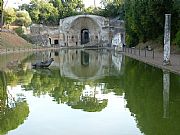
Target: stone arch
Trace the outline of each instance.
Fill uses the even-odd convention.
[[[63,33],[65,37],[64,39],[60,39],[60,45],[65,46],[81,46],[83,43],[84,45],[82,46],[95,45],[99,45],[99,43],[106,45],[108,44],[110,39],[109,36],[109,20],[106,18],[101,16],[91,15],[76,15],[78,16],[73,16],[62,19],[60,19],[59,24],[59,33],[60,37]],[[82,36],[86,37],[87,36],[88,38],[83,38]],[[85,40],[87,39],[87,41]]]
[[[68,31],[74,35],[78,35],[77,40],[79,43],[80,44],[85,44],[89,42],[94,42],[98,43],[100,40],[101,27],[99,25],[93,18],[85,16],[80,16],[82,17],[78,17],[72,21],[69,27],[69,30]]]

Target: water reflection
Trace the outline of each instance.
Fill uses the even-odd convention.
[[[59,58],[55,56],[55,60],[54,65],[59,66],[60,66],[60,70],[61,76],[69,77],[69,78],[81,80],[81,81],[88,80],[92,80],[96,79],[101,78],[104,76],[106,76],[110,73],[109,72],[108,70],[112,63],[111,62],[111,53],[107,53],[102,51],[100,52],[93,51],[89,50],[83,51],[85,50],[61,50],[59,54]],[[107,54],[104,54],[105,53]]]
[[[154,68],[150,66],[145,65],[142,63],[133,60],[129,60],[126,63],[125,72],[126,76],[123,83],[124,85],[125,97],[127,100],[127,106],[130,110],[135,116],[138,126],[143,133],[147,135],[175,135],[179,134],[180,130],[179,121],[180,123],[180,108],[179,104],[180,94],[178,91],[180,88],[180,82],[179,84],[180,77],[176,75],[169,73],[165,71],[163,72],[159,69]],[[163,119],[167,117],[169,119]]]
[[[89,53],[85,52],[86,51],[81,51],[81,65],[86,66],[90,65],[89,64]]]
[[[1,135],[13,129],[17,128],[21,123],[25,127],[20,129],[18,128],[22,133],[37,134],[40,128],[44,130],[50,127],[55,130],[44,134],[59,134],[59,120],[62,123],[64,134],[70,134],[69,128],[74,129],[77,134],[93,134],[98,134],[102,131],[104,135],[113,134],[113,135],[126,134],[164,135],[177,135],[180,131],[180,108],[179,104],[180,98],[180,76],[149,66],[129,58],[125,57],[121,54],[115,54],[106,50],[97,51],[87,50],[70,50],[59,50],[48,52],[36,53],[28,59],[23,60],[18,71],[12,69],[10,70],[0,72],[0,83],[1,123],[0,127]],[[25,65],[34,61],[49,58],[47,57],[52,57],[56,60],[49,68],[43,69],[31,69],[31,67]],[[19,119],[21,121],[16,122],[16,126],[6,127],[9,125],[3,122],[7,122],[7,119],[14,122]],[[77,123],[79,121],[83,122],[78,124],[84,128],[79,128],[74,124],[69,127],[69,123]],[[37,121],[39,129],[32,128],[32,123],[36,124]],[[22,90],[16,93],[12,88],[17,88],[18,87]],[[92,123],[99,123],[102,128],[98,128]],[[37,114],[42,114],[47,116],[47,118],[42,118]],[[87,131],[91,126],[94,132]],[[30,112],[30,115],[24,124],[23,123]],[[19,132],[15,130],[11,133],[18,134]],[[18,97],[10,99],[13,94]],[[25,112],[19,114],[20,110]],[[32,92],[32,96],[28,94]],[[26,99],[27,94],[28,95],[27,102]],[[17,119],[13,118],[17,115]],[[48,109],[43,107],[48,106]],[[45,126],[47,128],[41,128]]]
[[[170,82],[170,75],[169,71],[163,70],[163,110],[164,108],[163,118],[168,118],[169,116],[169,96]]]
[[[6,133],[10,130],[16,129],[19,125],[23,123],[26,118],[27,117],[28,117],[29,112],[29,108],[26,102],[25,95],[24,97],[23,93],[15,93],[15,91],[12,91],[7,85],[7,80],[5,72],[0,71],[0,134],[4,134]]]

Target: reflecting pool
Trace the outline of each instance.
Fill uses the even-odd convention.
[[[0,134],[15,135],[101,135],[178,135],[180,132],[180,76],[171,73],[167,71],[156,68],[116,53],[106,50],[77,50],[73,49],[69,50],[63,49],[61,50],[55,50],[39,52],[4,55],[0,55]],[[50,67],[41,69],[37,68],[33,69],[30,64],[40,61],[48,60],[51,56],[55,60]]]

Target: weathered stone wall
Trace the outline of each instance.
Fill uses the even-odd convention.
[[[51,43],[54,44],[54,41],[57,40],[58,40],[59,36],[59,32],[58,27],[53,27],[45,26],[41,24],[40,25],[38,24],[33,24],[32,26],[31,24],[30,31],[30,35],[33,42],[34,43],[39,44],[43,46],[50,46],[50,39],[52,38],[52,42]]]
[[[62,35],[63,34],[65,38],[66,39],[61,40],[61,45],[68,46],[81,46],[81,44],[84,44],[84,40],[87,40],[87,43],[94,45],[102,42],[103,41],[108,41],[109,39],[109,30],[107,29],[103,29],[103,27],[109,27],[109,24],[108,19],[105,18],[100,16],[90,15],[77,15],[79,16],[74,16],[66,18],[60,20],[60,24],[59,28]],[[86,45],[86,42],[85,43]]]
[[[41,25],[33,24],[30,29],[31,33],[34,37],[36,37],[37,41],[42,43],[43,44],[47,42],[49,42],[48,43],[44,45],[52,44],[50,45],[65,46],[78,46],[87,45],[88,42],[88,45],[106,45],[111,44],[112,39],[114,34],[121,33],[122,37],[122,40],[125,44],[125,39],[124,22],[120,20],[116,19],[110,20],[106,18],[101,16],[91,15],[76,15],[78,16],[73,16],[62,19],[60,19],[59,26],[60,27],[49,27]]]

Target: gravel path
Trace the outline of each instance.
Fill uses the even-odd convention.
[[[126,48],[125,50],[124,48],[124,55],[125,55],[138,60],[148,64],[151,65],[155,66],[159,68],[169,70],[169,71],[180,75],[180,55],[178,54],[171,54],[170,57],[170,65],[163,65],[163,54],[162,52],[154,51],[148,51],[130,48]]]

